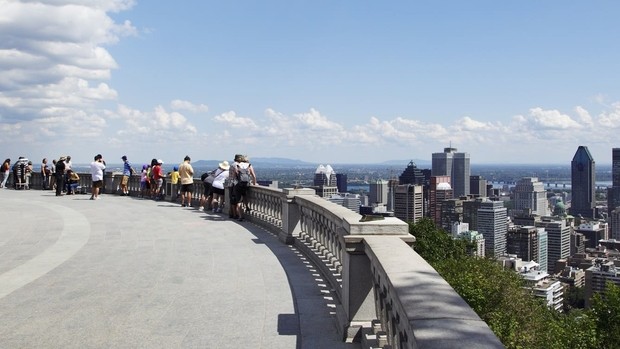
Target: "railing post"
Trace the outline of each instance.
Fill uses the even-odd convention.
[[[372,320],[376,319],[377,316],[375,307],[373,278],[370,261],[364,250],[363,236],[350,236],[345,235],[345,247],[346,252],[343,256],[342,289],[342,305],[346,314],[348,324],[344,330],[347,341],[359,341],[362,327],[370,328]]]
[[[315,190],[308,188],[301,188],[297,189],[287,188],[282,190],[286,195],[282,203],[282,229],[278,235],[280,241],[286,244],[293,244],[295,237],[297,237],[301,231],[299,206],[294,201],[294,196],[311,195],[315,195]]]

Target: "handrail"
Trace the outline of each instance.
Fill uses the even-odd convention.
[[[362,216],[348,209],[316,196],[313,189],[276,189],[251,185],[248,196],[250,210],[246,215],[247,219],[276,234],[283,243],[293,244],[300,250],[320,269],[337,298],[336,313],[343,340],[361,340],[364,347],[417,348],[505,348],[490,329],[434,269],[411,248],[415,238],[409,234],[407,224],[393,217],[378,221],[360,222]],[[117,193],[122,174],[106,173],[104,177],[106,193]],[[195,178],[192,199],[197,202],[203,193],[203,183]],[[130,177],[129,189],[134,195],[140,191],[140,175]],[[32,173],[29,186],[35,189],[42,188],[41,173]],[[165,200],[176,201],[176,187],[167,183]],[[80,174],[80,185],[90,192],[91,174]],[[230,205],[226,199],[225,209]]]

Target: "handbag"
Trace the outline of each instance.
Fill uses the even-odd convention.
[[[222,171],[221,172],[221,169],[219,173],[216,173],[217,171],[211,173],[205,178],[204,182],[208,184],[212,185],[215,179]]]

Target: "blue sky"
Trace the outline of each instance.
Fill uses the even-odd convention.
[[[0,157],[56,158],[69,154],[78,162],[89,162],[99,152],[110,161],[126,154],[137,163],[158,157],[169,163],[179,163],[187,153],[194,159],[230,159],[236,152],[255,157],[284,157],[320,163],[367,163],[398,159],[427,159],[450,144],[471,155],[472,163],[569,163],[579,145],[587,145],[598,163],[609,163],[620,125],[620,56],[618,47],[620,2],[612,1],[199,1],[65,0],[27,1],[0,0]]]

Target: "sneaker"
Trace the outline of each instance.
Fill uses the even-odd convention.
[[[182,207],[186,207],[186,204],[182,203],[181,205]]]
[[[198,210],[203,211],[204,209],[203,205],[202,207],[201,205],[198,209]]]
[[[217,208],[215,212],[218,213],[222,213],[222,208]]]

